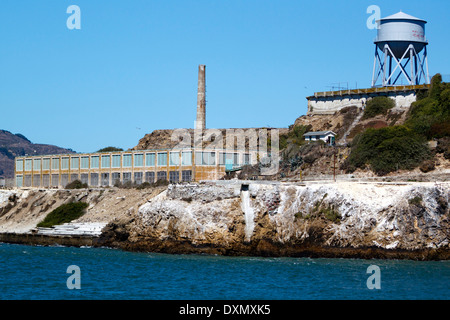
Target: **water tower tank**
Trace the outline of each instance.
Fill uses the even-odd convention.
[[[425,36],[425,27],[426,21],[412,16],[402,12],[377,20],[378,28],[377,38],[375,40],[375,57],[372,84],[373,88],[377,86],[378,79],[381,79],[381,86],[385,86],[402,85],[405,79],[407,85],[418,85],[424,82],[429,85],[428,65],[427,58],[427,47],[428,43]]]
[[[428,44],[425,37],[425,27],[426,21],[401,12],[398,13],[377,21],[379,27],[378,31],[378,35],[375,42],[382,51],[386,43],[388,44],[396,57],[400,58],[408,48],[410,44],[414,45],[416,52],[419,53],[423,50],[424,46]]]

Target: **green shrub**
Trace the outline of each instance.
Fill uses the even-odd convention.
[[[68,189],[79,189],[88,188],[88,185],[86,183],[82,183],[80,180],[76,180],[72,182],[68,184],[67,184],[65,188]]]
[[[412,205],[418,206],[422,205],[422,198],[419,196],[417,196],[408,200],[409,204]]]
[[[285,149],[290,145],[302,146],[305,143],[304,134],[311,130],[312,126],[310,125],[297,125],[290,128],[287,134],[280,135],[279,140],[279,147],[281,151]]]
[[[381,114],[386,114],[388,110],[393,108],[394,106],[395,108],[395,102],[391,99],[387,97],[383,96],[377,96],[379,97],[375,97],[372,99],[367,101],[367,102],[362,119],[368,119]]]
[[[411,105],[407,118],[406,125],[412,129],[417,133],[424,136],[428,139],[439,138],[450,136],[450,88],[449,84],[443,83],[440,74],[436,74],[432,79],[430,88],[427,97],[418,100]]]
[[[429,95],[430,98],[434,99],[438,99],[441,93],[442,89],[442,77],[439,73],[432,77],[430,84]]]
[[[52,227],[52,226],[70,222],[80,217],[84,214],[85,210],[88,206],[88,204],[83,202],[77,202],[73,203],[70,203],[62,205],[57,208],[51,212],[46,216],[44,220],[37,225],[39,227]]]
[[[101,149],[97,151],[98,153],[105,152],[110,152],[123,151],[123,149],[122,148],[118,148],[110,146],[108,147],[106,147]]]
[[[147,182],[142,182],[144,183],[135,186],[136,188],[136,189],[140,190],[149,188],[153,188],[163,186],[167,186],[170,184],[168,180],[162,179],[160,179],[155,182],[151,183]]]
[[[410,170],[420,165],[429,155],[429,149],[425,139],[419,135],[415,134],[412,130],[404,126],[396,126],[392,127],[387,127],[379,129],[369,129],[356,137],[353,142],[351,153],[344,164],[342,168],[351,173],[358,168],[364,169],[368,165],[377,175],[383,175],[398,169],[406,169]]]
[[[326,219],[336,223],[340,222],[341,218],[341,216],[339,212],[335,209],[333,205],[329,205],[326,207],[324,207],[320,209],[320,213],[324,215]]]

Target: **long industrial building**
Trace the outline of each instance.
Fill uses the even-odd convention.
[[[15,162],[15,182],[17,187],[63,188],[75,180],[79,180],[91,187],[104,186],[111,186],[130,183],[138,185],[144,182],[152,183],[161,180],[166,180],[172,183],[221,179],[228,171],[232,171],[244,165],[257,163],[257,158],[267,156],[267,152],[261,152],[242,149],[227,150],[223,149],[202,149],[192,146],[178,150],[167,148],[168,149],[95,153],[51,155],[16,157]],[[206,102],[205,65],[199,65],[197,113],[196,129],[201,135],[206,129]]]
[[[15,176],[17,188],[26,187],[61,188],[78,179],[92,187],[101,186],[113,186],[119,183],[124,184],[128,182],[139,185],[145,182],[153,183],[159,180],[167,180],[172,183],[206,180],[220,179],[226,174],[226,170],[232,170],[243,165],[255,163],[256,157],[256,152],[226,152],[226,150],[206,150],[197,151],[193,148],[180,150],[150,150],[101,153],[51,155],[27,157],[17,157],[15,161]]]

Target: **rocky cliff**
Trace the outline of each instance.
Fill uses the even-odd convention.
[[[53,209],[60,204],[72,201],[85,201],[89,203],[88,212],[75,223],[102,223],[107,224],[95,244],[128,250],[173,253],[198,253],[232,255],[336,257],[379,258],[403,258],[425,260],[450,258],[449,189],[450,183],[359,183],[355,182],[318,184],[310,183],[303,185],[290,183],[241,181],[235,180],[196,184],[170,185],[166,188],[139,190],[134,189],[78,190],[66,190],[0,191],[0,232],[13,232],[27,234]]]
[[[450,233],[448,199],[449,195],[449,183],[391,184],[370,184],[350,183],[298,185],[245,183],[235,181],[206,185],[172,185],[165,191],[141,206],[133,218],[118,224],[110,225],[105,232],[112,240],[117,232],[121,240],[111,242],[125,249],[177,253],[200,253],[236,255],[287,256],[374,257],[382,258],[449,259],[449,237]]]

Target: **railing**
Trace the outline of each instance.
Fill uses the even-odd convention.
[[[404,85],[384,87],[377,87],[362,89],[353,89],[333,91],[319,92],[315,92],[314,95],[315,98],[322,97],[340,96],[347,95],[365,94],[376,93],[391,92],[408,91],[425,89],[429,88],[430,85],[423,84],[425,85]]]

